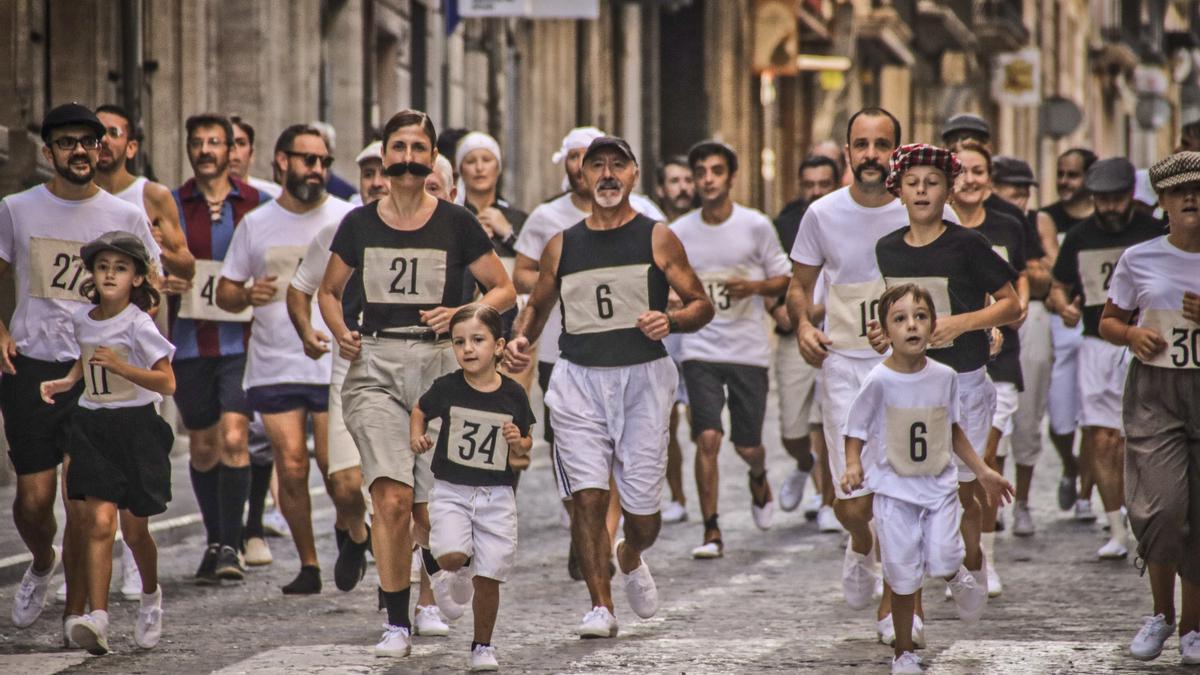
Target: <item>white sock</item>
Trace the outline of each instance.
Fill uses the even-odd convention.
[[[161,584],[158,584],[154,593],[149,594],[142,592],[140,601],[143,606],[153,606],[160,602],[162,594]]]
[[[995,532],[982,532],[980,541],[984,556],[989,567],[993,567],[994,555]]]
[[[1119,510],[1105,512],[1110,526],[1110,534],[1112,538],[1122,543],[1127,540],[1124,517],[1121,511]]]

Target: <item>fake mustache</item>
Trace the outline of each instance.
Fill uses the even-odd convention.
[[[398,177],[406,174],[410,174],[416,177],[424,177],[430,175],[433,171],[432,167],[416,162],[397,162],[387,166],[384,170],[384,174],[391,177]]]

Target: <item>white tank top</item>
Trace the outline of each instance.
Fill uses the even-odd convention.
[[[145,210],[144,193],[144,188],[149,180],[143,176],[139,176],[135,180],[129,187],[113,195],[136,206],[143,211]]]

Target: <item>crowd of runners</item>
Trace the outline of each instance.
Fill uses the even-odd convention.
[[[818,144],[799,167],[799,195],[774,219],[731,198],[740,168],[738,150],[711,138],[655,167],[642,167],[629,143],[593,127],[572,128],[550,160],[564,168],[564,191],[526,213],[501,197],[502,147],[486,132],[438,131],[423,111],[400,110],[357,156],[358,189],[332,172],[332,131],[321,123],[290,125],[270,148],[271,179],[251,176],[256,130],[243,118],[205,113],[187,119],[185,145],[194,176],[174,190],[130,172],[142,141],[135,120],[120,107],[65,104],[48,112],[40,129],[51,179],[0,201],[0,270],[15,274],[16,310],[0,334],[0,407],[18,484],[12,517],[32,559],[14,598],[12,622],[32,626],[57,591],[62,603],[63,648],[109,652],[109,584],[139,605],[132,639],[153,649],[168,625],[149,519],[165,512],[173,491],[170,456],[176,430],[187,434],[190,478],[207,537],[193,581],[221,587],[274,560],[266,534],[290,534],[300,566],[283,594],[319,594],[327,578],[318,559],[308,484],[312,455],[335,511],[337,590],[354,590],[374,562],[385,625],[376,656],[407,657],[414,637],[446,636],[450,623],[472,609],[471,670],[496,670],[500,587],[520,569],[516,490],[530,462],[550,462],[569,533],[568,574],[588,587],[579,637],[616,638],[614,581],[640,619],[656,614],[660,596],[647,556],[663,524],[695,520],[695,560],[723,557],[718,458],[727,436],[747,468],[747,495],[724,495],[726,512],[747,498],[755,526],[769,530],[777,513],[801,510],[823,532],[845,534],[842,589],[851,609],[874,607],[878,639],[893,648],[891,673],[920,673],[926,628],[921,591],[941,577],[962,621],[977,622],[1004,588],[994,553],[997,531],[1028,538],[1038,530],[1029,506],[1033,473],[1046,439],[1061,458],[1057,503],[1081,522],[1102,519],[1109,540],[1095,553],[1100,560],[1136,559],[1149,574],[1153,613],[1131,628],[1130,657],[1150,661],[1177,632],[1182,664],[1200,664],[1200,154],[1197,134],[1147,170],[1076,147],[1056,160],[1057,200],[1029,209],[1038,178],[1025,160],[993,155],[989,125],[970,113],[949,118],[937,143],[905,143],[900,122],[885,109],[867,108],[850,115],[844,139]],[[778,398],[780,444],[796,464],[786,476],[768,476],[763,428],[771,392]],[[693,443],[696,508],[686,504],[682,446]],[[643,170],[654,172],[656,201],[637,193]],[[67,514],[60,538],[54,512],[60,493]],[[547,441],[549,456],[534,456],[535,437]],[[535,378],[545,406],[529,404]],[[1011,456],[1015,485],[1002,477]],[[67,583],[50,588],[60,567]]]

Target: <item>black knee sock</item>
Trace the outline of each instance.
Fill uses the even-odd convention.
[[[220,543],[238,550],[242,548],[243,526],[242,521],[244,508],[247,501],[251,480],[251,467],[232,467],[219,465],[220,476],[218,490],[220,506]]]
[[[473,641],[471,645],[471,651],[473,652],[477,646],[487,647],[491,646],[490,642],[486,643],[479,642]]]
[[[406,588],[400,591],[388,592],[380,589],[379,593],[387,610],[388,623],[394,626],[411,627],[409,615],[410,588]]]
[[[268,493],[273,466],[273,462],[262,466],[252,463],[250,469],[249,499],[243,536],[247,538],[255,537],[262,538],[264,534],[262,521],[265,508],[265,500]]]
[[[192,486],[200,509],[208,543],[211,544],[220,542],[220,504],[218,496],[219,475],[219,466],[214,467],[208,471],[202,472],[189,465]]]
[[[429,548],[421,547],[421,553],[426,573],[431,577],[441,569]]]
[[[342,550],[341,549],[350,538],[348,529],[340,529],[335,526],[335,539],[338,551]]]

